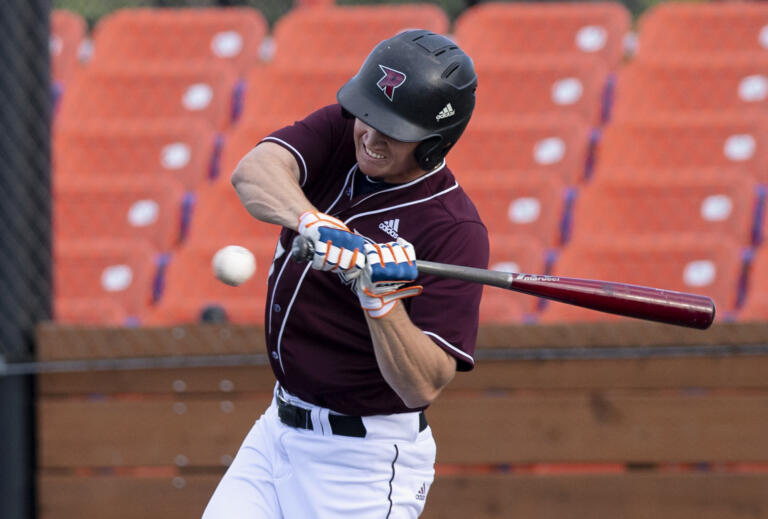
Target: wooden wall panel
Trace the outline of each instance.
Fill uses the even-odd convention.
[[[514,361],[510,360],[488,360],[478,361],[474,370],[466,373],[458,373],[445,391],[463,389],[638,389],[683,388],[768,388],[768,356],[735,356],[731,357],[703,357],[624,359]]]
[[[758,519],[768,517],[768,474],[679,474],[635,473],[622,475],[521,476],[510,474],[463,476],[439,476],[430,490],[423,519],[451,518],[494,519],[522,518],[555,519]],[[43,519],[99,518],[122,519],[185,519],[199,517],[220,477],[216,474],[142,478],[122,476],[84,477],[44,475],[39,478],[40,508],[38,518]]]
[[[255,365],[253,366],[155,369],[77,372],[43,374],[38,377],[38,393],[45,396],[130,393],[163,394],[173,393],[180,394],[213,393],[272,392],[275,384],[275,378],[269,365]]]
[[[216,467],[232,457],[254,422],[271,402],[267,396],[252,399],[175,401],[171,400],[122,401],[118,400],[90,401],[45,401],[39,405],[39,464],[44,467],[164,466],[168,465]]]
[[[768,409],[768,355],[712,355],[675,358],[522,361],[480,360],[475,372],[460,373],[427,413],[438,443],[438,462],[443,468],[474,469],[487,465],[608,463],[622,469],[625,463],[653,466],[689,462],[757,462],[757,469],[767,466]],[[44,374],[38,377],[39,459],[39,519],[90,517],[166,519],[199,517],[215,486],[251,426],[268,405],[275,379],[266,365],[182,368]],[[662,470],[548,475],[526,473],[450,475],[446,469],[432,488],[424,517],[580,519],[752,519],[768,517],[768,473],[667,473]],[[222,325],[127,329],[98,329],[52,325],[38,328],[39,361],[112,358],[248,355],[251,363],[265,353],[262,328]],[[516,348],[609,348],[709,346],[716,347],[753,345],[768,344],[768,323],[718,323],[705,332],[636,321],[571,325],[483,327],[477,346],[494,356]]]
[[[427,413],[438,443],[438,461],[444,463],[614,462],[768,461],[764,440],[768,435],[768,395],[732,394],[698,396],[672,393],[641,394],[621,392],[584,394],[556,393],[491,396],[480,394],[444,394]],[[170,465],[181,454],[193,466],[217,466],[224,455],[233,454],[254,421],[268,405],[269,397],[241,397],[228,400],[190,398],[182,400],[159,399],[139,401],[107,400],[100,401],[48,400],[40,404],[40,460],[44,467]]]
[[[473,371],[458,374],[445,391],[500,389],[604,389],[617,388],[632,389],[685,388],[768,388],[768,356],[735,356],[731,357],[714,357],[532,361],[496,360],[479,361]],[[43,395],[138,393],[166,393],[271,392],[276,381],[269,365],[252,366],[158,369],[43,374],[38,379],[39,393]]]
[[[601,462],[629,461],[633,462],[692,461],[767,461],[768,457],[764,439],[768,433],[768,395],[751,395],[747,394],[692,396],[680,394],[644,394],[615,392],[609,393],[545,395],[531,394],[491,397],[442,395],[427,414],[438,444],[438,461],[443,463],[526,462],[546,461]]]
[[[158,477],[105,476],[81,477],[44,474],[38,478],[38,519],[72,519],[77,518],[102,519],[191,519],[200,517],[221,476],[216,474]]]
[[[491,519],[525,518],[546,519],[753,519],[768,517],[768,475],[726,474],[649,474],[544,476],[540,477],[509,475],[479,475],[471,477],[444,477],[436,481],[429,494],[423,519],[454,518]]]

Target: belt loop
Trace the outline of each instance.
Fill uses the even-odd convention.
[[[423,431],[427,428],[428,424],[425,414],[423,410],[419,412],[419,432]]]

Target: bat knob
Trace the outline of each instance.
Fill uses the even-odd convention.
[[[312,243],[304,237],[299,235],[294,238],[291,248],[291,256],[293,260],[299,263],[307,262],[311,260],[314,253]]]

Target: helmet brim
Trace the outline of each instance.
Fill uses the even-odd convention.
[[[357,88],[358,82],[352,80],[344,85],[337,93],[337,100],[344,109],[364,123],[391,138],[403,142],[419,142],[438,135],[401,117],[393,111],[391,107],[384,103],[391,103],[379,92],[367,92]]]

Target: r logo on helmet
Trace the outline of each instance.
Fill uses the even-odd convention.
[[[390,101],[393,101],[394,90],[403,84],[406,79],[406,75],[401,72],[379,64],[379,67],[385,75],[378,81],[377,85],[385,94]]]

